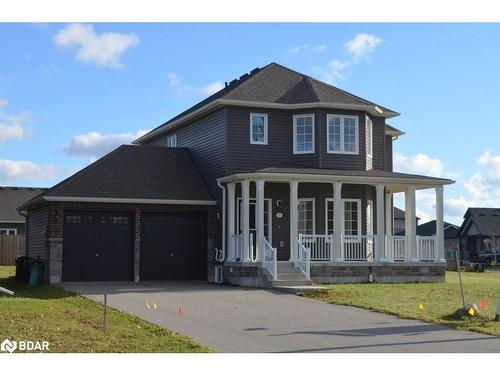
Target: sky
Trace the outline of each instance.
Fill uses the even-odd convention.
[[[407,133],[394,142],[394,166],[397,171],[450,178],[457,182],[445,188],[445,220],[459,225],[466,210],[469,206],[500,207],[500,121],[495,111],[500,101],[500,24],[368,24],[364,23],[302,24],[143,24],[137,23],[81,24],[0,24],[0,185],[50,187],[119,145],[129,142],[223,87],[224,83],[273,61],[327,82],[401,113],[387,122]],[[435,195],[432,189],[417,191],[417,214],[424,222],[435,218]],[[404,208],[402,196],[398,194],[395,205]]]

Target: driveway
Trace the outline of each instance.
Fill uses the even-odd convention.
[[[334,305],[289,294],[259,289],[249,289],[198,282],[168,282],[162,283],[65,283],[62,287],[102,303],[104,293],[108,293],[108,305],[116,309],[133,314],[145,320],[192,338],[220,352],[454,352],[500,352],[500,338],[474,333],[450,329],[444,326],[403,319],[352,307]]]

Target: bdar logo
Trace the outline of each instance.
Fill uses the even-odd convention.
[[[0,349],[2,352],[9,351],[7,352],[12,353],[16,350],[17,346],[17,342],[16,341],[12,341],[8,339],[6,339],[1,343],[0,348]]]

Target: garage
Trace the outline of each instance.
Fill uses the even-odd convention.
[[[63,267],[62,276],[62,281],[133,281],[133,223],[132,214],[125,212],[117,212],[67,211],[64,216],[64,249],[62,263]]]
[[[143,212],[141,219],[141,239],[140,272],[141,280],[205,280],[207,276],[206,235],[206,214],[192,213],[149,213]]]
[[[125,145],[119,147],[79,172],[28,201],[18,209],[27,217],[27,255],[45,260],[45,279],[51,283],[79,281],[87,282],[135,282],[161,280],[214,280],[214,258],[218,220],[216,203],[188,149],[163,147],[142,147]]]

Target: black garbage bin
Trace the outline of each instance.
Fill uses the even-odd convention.
[[[29,257],[24,256],[20,256],[15,259],[16,267],[15,281],[21,283],[28,283],[30,278],[31,270],[32,265],[36,262],[36,259]]]

